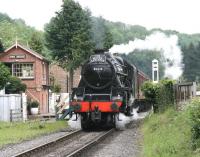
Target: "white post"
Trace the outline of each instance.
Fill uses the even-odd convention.
[[[27,119],[27,95],[24,93],[22,93],[22,102],[23,116],[23,121],[25,122]]]
[[[56,99],[55,98],[56,94],[55,93],[51,93],[49,104],[49,112],[53,114],[55,114],[55,109]]]
[[[1,90],[0,91],[0,95],[4,95],[5,93],[5,88]]]
[[[153,83],[158,83],[159,81],[159,71],[158,60],[154,59],[152,62],[152,79]]]

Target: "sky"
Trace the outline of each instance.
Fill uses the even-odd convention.
[[[200,12],[199,5],[200,7],[200,0],[77,0],[85,9],[85,7],[89,8],[94,16],[101,16],[108,20],[116,22],[117,21],[123,22],[128,24],[145,26],[148,29],[157,28],[177,30],[177,31],[190,34],[195,33],[200,33],[200,22],[199,18]],[[62,2],[62,0],[0,0],[0,12],[5,13],[14,18],[21,18],[25,20],[26,24],[33,26],[42,31],[45,23],[48,23],[51,17],[55,16],[55,12],[60,10]]]

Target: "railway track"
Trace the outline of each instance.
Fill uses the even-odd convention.
[[[33,155],[33,154],[46,148],[56,144],[57,143],[61,142],[74,136],[80,133],[82,131],[80,130],[75,130],[77,131],[73,131],[73,132],[62,136],[51,141],[46,143],[32,148],[17,154],[12,157],[24,157]]]
[[[14,157],[42,157],[40,156],[47,157],[49,156],[54,157],[59,157],[57,156],[64,157],[72,157],[77,156],[81,153],[82,153],[101,141],[102,140],[107,136],[112,133],[115,129],[112,129],[107,131],[91,132],[84,132],[80,130],[75,131],[69,134],[63,136],[52,141],[38,146],[20,153],[13,156]]]

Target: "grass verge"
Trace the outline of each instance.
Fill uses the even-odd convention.
[[[18,123],[20,122],[12,123],[0,122],[0,147],[1,147],[7,144],[15,143],[19,142],[23,140],[31,139],[32,138],[40,135],[45,134],[51,133],[67,127],[67,125],[66,121],[47,122],[33,121],[35,122]]]
[[[187,110],[179,112],[173,110],[173,109],[169,109],[163,113],[155,114],[151,115],[150,117],[146,118],[143,125],[142,126],[142,130],[144,137],[144,144],[143,157],[200,157],[200,151],[192,151],[191,144],[191,128],[189,118],[189,113]]]

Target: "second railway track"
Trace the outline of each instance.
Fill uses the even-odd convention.
[[[50,157],[48,156],[55,157],[71,157],[78,156],[79,154],[93,146],[99,142],[114,131],[116,129],[110,129],[112,130],[93,132],[84,132],[80,130],[75,131],[71,133],[56,139],[52,141],[47,143],[25,151],[15,155],[12,157],[42,157],[40,156],[46,157]]]

